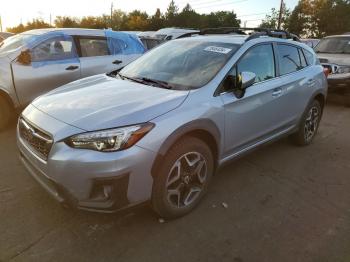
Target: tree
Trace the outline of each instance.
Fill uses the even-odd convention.
[[[315,30],[315,25],[312,18],[313,16],[312,4],[310,0],[299,0],[298,4],[296,6],[293,11],[292,11],[287,23],[286,29],[290,32],[300,36],[307,37],[312,37]]]
[[[170,2],[166,12],[165,15],[166,26],[177,26],[177,17],[179,8],[178,7],[175,3],[174,0],[170,0],[172,1]]]
[[[274,8],[272,8],[270,14],[266,15],[265,19],[263,19],[263,20],[259,27],[277,29],[278,27],[279,14],[279,10],[277,10]],[[286,8],[285,2],[284,4],[283,2],[282,8],[281,27],[281,29],[285,29],[287,25],[290,14],[290,10]]]
[[[36,29],[49,28],[52,26],[41,19],[33,19],[33,20],[29,22],[28,21],[26,25],[21,24],[15,27],[10,28],[6,28],[8,32],[17,33],[15,34],[20,33],[26,31]]]
[[[165,20],[159,8],[157,8],[156,12],[149,20],[149,24],[148,29],[152,31],[156,31],[164,27],[164,24]]]
[[[237,15],[232,11],[220,11],[216,12],[213,12],[207,15],[202,15],[201,19],[200,28],[206,28],[225,27],[239,27],[241,22],[241,20],[237,19]]]
[[[314,0],[313,10],[315,10],[313,18],[317,29],[317,36],[322,37],[328,35],[341,34],[350,31],[350,0]]]
[[[80,23],[79,19],[66,16],[57,16],[55,20],[54,21],[56,27],[61,28],[72,28],[79,27]]]
[[[126,30],[135,31],[143,31],[148,29],[148,16],[146,12],[142,12],[138,10],[135,10],[130,13],[129,12],[128,19],[126,25]]]
[[[200,14],[196,13],[188,3],[178,15],[177,18],[177,25],[181,27],[190,28],[197,28],[200,26],[201,18]]]

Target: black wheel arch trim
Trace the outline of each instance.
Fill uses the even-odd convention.
[[[152,166],[151,173],[154,178],[157,171],[162,160],[167,152],[176,141],[182,137],[192,134],[196,132],[200,133],[201,132],[205,132],[211,136],[214,139],[216,148],[215,147],[216,153],[215,166],[217,166],[218,156],[220,151],[220,147],[221,135],[218,127],[212,120],[208,119],[198,119],[187,123],[173,131],[162,144],[154,161]]]

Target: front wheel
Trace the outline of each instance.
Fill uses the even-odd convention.
[[[322,109],[319,102],[320,101],[314,100],[308,107],[305,112],[301,120],[298,131],[294,134],[293,133],[292,138],[297,145],[303,146],[308,145],[312,142],[314,138],[317,133],[322,114]]]
[[[170,219],[182,216],[188,213],[196,207],[206,192],[214,170],[214,162],[212,153],[209,147],[200,139],[193,137],[186,137],[175,144],[167,153],[162,164],[154,178],[152,197],[152,204],[153,208],[161,217]]]

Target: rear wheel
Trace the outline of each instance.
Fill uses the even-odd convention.
[[[200,139],[193,137],[185,137],[184,139],[176,143],[166,154],[163,162],[154,179],[152,198],[152,204],[153,208],[161,217],[170,219],[182,216],[188,213],[197,206],[207,190],[210,181],[214,170],[214,162],[212,153],[209,147]]]
[[[322,114],[322,109],[319,102],[320,101],[314,100],[308,107],[305,112],[300,123],[299,129],[296,133],[292,135],[292,138],[296,144],[302,146],[309,145],[312,141],[317,133]]]
[[[11,110],[9,105],[7,101],[4,97],[0,96],[0,130],[4,129],[8,124],[10,120],[11,114]]]

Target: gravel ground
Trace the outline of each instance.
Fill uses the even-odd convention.
[[[308,147],[295,147],[286,139],[264,147],[229,164],[221,169],[213,180],[208,194],[197,209],[187,216],[174,221],[159,222],[159,218],[146,206],[113,214],[98,214],[66,209],[54,201],[26,172],[17,158],[17,151],[15,143],[15,125],[0,134],[0,261],[192,261],[230,261],[234,262],[255,261],[281,261],[285,262],[310,261],[320,262],[327,261],[350,262],[350,109],[341,106],[327,105],[318,135],[313,144]]]

